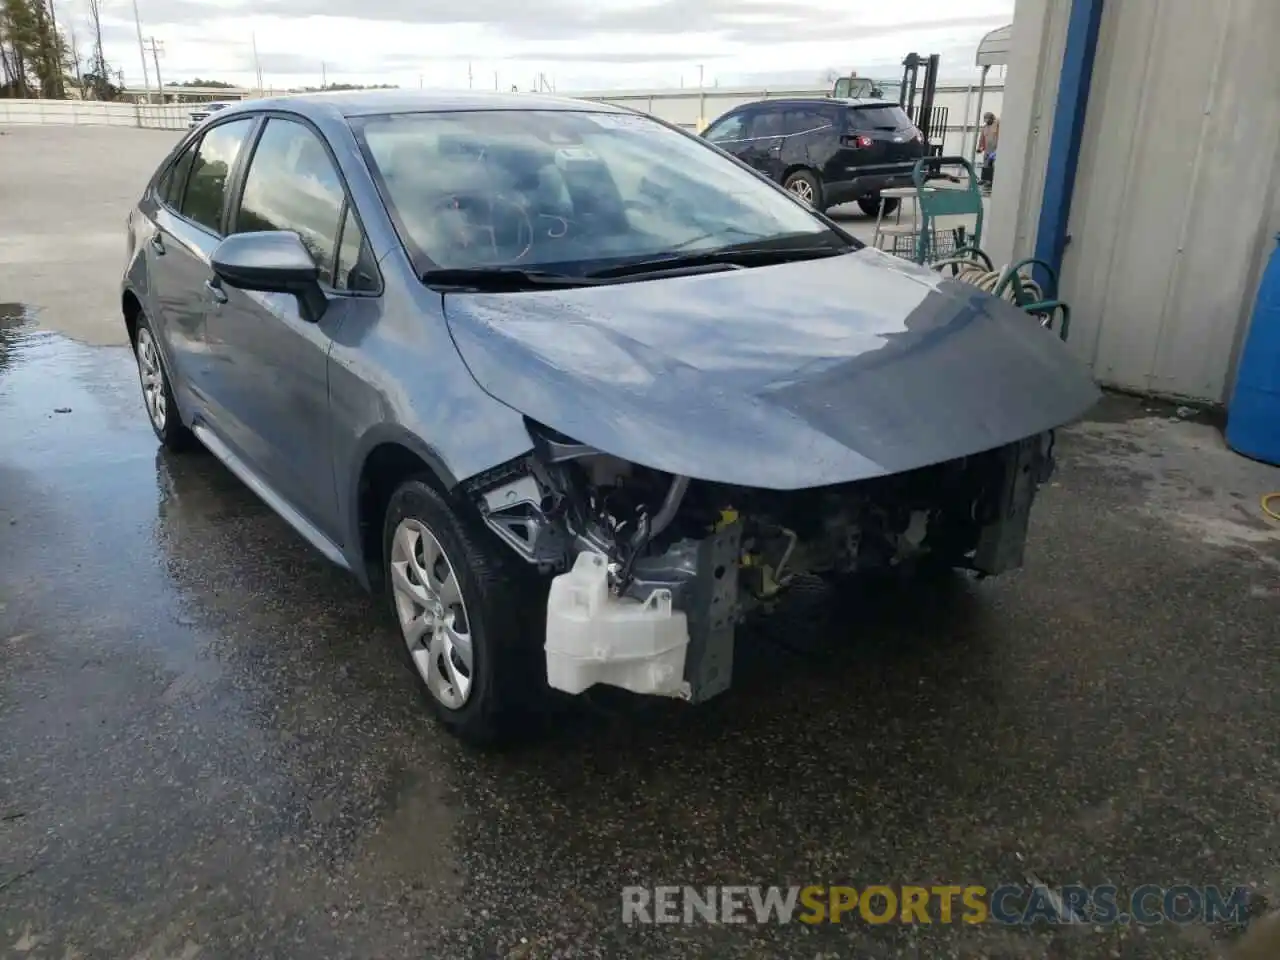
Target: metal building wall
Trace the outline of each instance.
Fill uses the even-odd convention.
[[[1280,0],[1105,0],[1063,265],[1062,292],[1074,309],[1070,343],[1103,383],[1137,391],[1215,401],[1228,400],[1236,353],[1244,333],[1262,265],[1280,228],[1280,72],[1274,65],[1274,48],[1280,37]],[[1024,167],[1018,184],[996,185],[992,234],[998,260],[1030,253],[1039,216],[1038,186],[1043,184],[1044,158],[1034,147],[1049,138],[1057,86],[1040,82],[1018,102],[1018,57],[1039,58],[1038,71],[1058,69],[1062,44],[1052,38],[1052,28],[1065,20],[1071,0],[1019,0],[1006,96],[1006,124],[1013,115],[1013,136],[1006,127],[1000,166],[1006,171],[1015,156]]]
[[[1228,398],[1233,357],[1252,304],[1261,262],[1280,223],[1280,72],[1273,57],[1280,37],[1280,0],[1111,0],[1105,7],[1069,227],[1070,238],[1063,266],[1064,292],[1079,320],[1072,339],[1102,381],[1137,390],[1217,401]]]

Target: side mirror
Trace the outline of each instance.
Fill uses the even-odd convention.
[[[298,235],[291,231],[262,231],[234,234],[224,239],[213,252],[210,262],[214,273],[231,286],[246,290],[294,294],[299,298],[303,316],[310,321],[318,321],[329,304],[319,284],[319,269]]]

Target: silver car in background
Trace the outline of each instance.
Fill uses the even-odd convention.
[[[232,105],[235,101],[211,101],[206,103],[200,104],[193,110],[189,113],[189,129],[194,128],[214,113],[222,110]]]

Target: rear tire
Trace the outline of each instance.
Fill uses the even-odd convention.
[[[401,633],[400,650],[414,672],[422,692],[436,717],[450,733],[474,745],[494,745],[512,739],[547,687],[542,655],[545,617],[536,605],[532,577],[499,551],[507,549],[490,541],[487,532],[461,515],[422,476],[403,482],[391,496],[384,519],[383,554],[391,610]]]
[[[196,446],[196,438],[183,423],[163,361],[158,343],[144,313],[137,315],[134,337],[134,352],[144,404],[152,429],[163,446],[175,452],[189,450]]]
[[[787,177],[784,182],[784,188],[819,212],[824,209],[822,185],[816,176],[811,171],[801,169],[794,172]]]
[[[883,206],[883,215],[890,215],[898,209],[901,201],[897,198],[882,198],[877,195],[872,197],[858,199],[857,204],[868,217],[875,217],[879,215]]]

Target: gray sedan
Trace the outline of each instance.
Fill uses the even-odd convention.
[[[871,249],[716,147],[661,121],[611,106],[539,96],[363,92],[249,101],[227,107],[185,136],[154,174],[129,218],[122,305],[150,422],[161,443],[178,451],[201,443],[324,555],[386,598],[407,661],[444,726],[471,741],[490,741],[516,729],[547,687],[575,694],[600,684],[699,703],[730,686],[737,624],[805,575],[834,580],[871,569],[964,568],[991,575],[1020,565],[1031,498],[1052,467],[1052,430],[1088,409],[1098,391],[1058,338],[1006,303]]]

